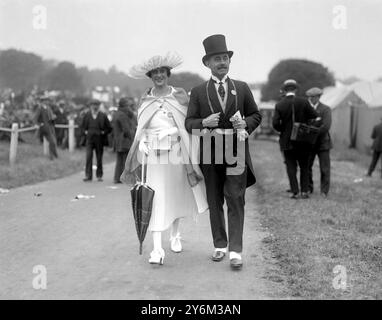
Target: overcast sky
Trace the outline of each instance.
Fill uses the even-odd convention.
[[[108,69],[112,65],[123,71],[147,57],[173,50],[178,52],[184,59],[184,64],[177,70],[196,72],[206,78],[209,73],[200,61],[205,52],[202,43],[203,39],[212,34],[219,33],[226,35],[228,49],[234,51],[230,73],[231,77],[251,82],[265,81],[271,68],[279,61],[286,58],[304,58],[323,63],[339,78],[354,75],[367,80],[373,80],[382,76],[382,0],[235,0],[48,0],[0,0],[0,49],[16,48],[40,54],[45,58],[70,61],[79,66]],[[33,9],[37,4],[47,7],[47,29],[36,29],[32,27],[36,19]],[[342,9],[338,5],[345,6],[346,21]]]

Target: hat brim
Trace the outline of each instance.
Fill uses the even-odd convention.
[[[207,61],[210,57],[215,55],[227,53],[229,56],[230,59],[233,55],[233,51],[221,51],[223,52],[218,52],[210,53],[204,56],[202,59],[203,64],[206,66],[206,59]]]

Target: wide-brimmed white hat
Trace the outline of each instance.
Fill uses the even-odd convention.
[[[183,61],[180,55],[175,52],[170,52],[165,55],[156,55],[145,61],[132,67],[127,74],[132,78],[139,79],[147,78],[149,72],[158,68],[162,67],[166,67],[170,69],[170,70],[179,66]]]

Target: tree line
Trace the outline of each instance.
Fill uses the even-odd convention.
[[[0,51],[0,88],[9,88],[16,91],[26,91],[31,90],[37,86],[40,90],[50,90],[69,91],[81,95],[92,90],[95,86],[113,87],[117,86],[123,94],[135,96],[140,96],[143,91],[152,84],[150,80],[136,80],[132,79],[125,73],[119,70],[114,66],[110,67],[107,71],[100,69],[93,69],[91,70],[86,67],[77,67],[74,63],[66,61],[45,60],[40,56],[36,54],[14,49]],[[177,73],[172,75],[171,80],[173,85],[182,87],[188,91],[194,86],[200,84],[205,80],[197,74],[188,72]]]

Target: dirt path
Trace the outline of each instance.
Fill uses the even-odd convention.
[[[105,182],[82,183],[82,173],[62,179],[14,189],[9,193],[0,196],[0,299],[251,299],[286,298],[282,282],[271,282],[267,276],[267,271],[275,268],[271,255],[262,245],[262,241],[268,234],[260,225],[256,204],[256,188],[247,189],[246,204],[246,218],[244,236],[244,269],[240,272],[231,272],[228,259],[216,264],[209,259],[212,249],[209,221],[206,215],[200,217],[196,224],[191,218],[184,220],[181,226],[184,251],[178,255],[169,251],[168,232],[163,237],[166,253],[165,264],[160,267],[150,265],[147,261],[151,248],[150,234],[146,238],[143,255],[139,256],[134,223],[130,206],[129,186],[123,185],[115,189],[110,188],[113,164],[105,166]],[[32,273],[34,265],[44,265],[47,270],[47,290],[35,290],[32,286],[33,279],[36,275]],[[79,194],[95,195],[95,199],[72,201],[74,197]],[[42,192],[41,196],[33,196],[38,192]]]

